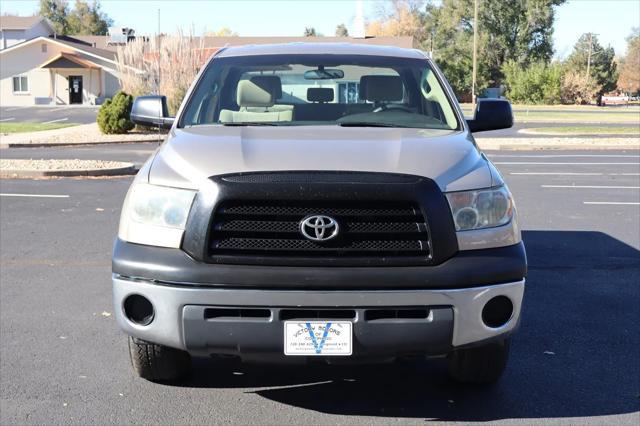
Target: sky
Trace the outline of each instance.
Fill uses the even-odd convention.
[[[102,9],[114,20],[114,25],[134,28],[137,34],[156,34],[158,26],[158,9],[160,9],[160,32],[173,33],[178,26],[186,30],[192,27],[196,34],[228,27],[242,36],[301,36],[305,27],[313,27],[323,35],[333,35],[337,24],[343,23],[352,30],[356,8],[356,0],[236,0],[232,1],[178,0],[101,0]],[[618,55],[624,55],[626,50],[626,38],[634,27],[640,27],[640,0],[571,0],[557,8],[554,30],[554,46],[557,58],[564,58],[570,54],[573,46],[581,34],[588,32],[596,33],[602,46],[612,45]],[[0,14],[30,15],[37,12],[39,0],[0,0]],[[384,4],[384,0],[364,0],[364,19],[373,19]]]

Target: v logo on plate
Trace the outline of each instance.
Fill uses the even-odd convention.
[[[310,336],[316,352],[316,354],[320,354],[325,343],[328,335],[328,333],[332,323],[330,322],[326,324],[324,332],[320,342],[318,343],[317,339],[309,322],[307,321],[306,326]]]

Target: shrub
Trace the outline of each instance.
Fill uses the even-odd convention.
[[[569,71],[564,77],[562,83],[561,92],[562,102],[569,104],[586,104],[595,98],[601,87],[597,84],[593,78],[588,78],[584,73]]]
[[[560,64],[548,64],[541,62],[534,63],[524,68],[512,60],[504,65],[503,70],[505,77],[505,84],[507,88],[506,95],[510,100],[516,103],[533,104],[558,104],[561,100],[562,69]]]
[[[100,129],[104,134],[122,134],[132,129],[135,125],[129,120],[133,102],[133,97],[125,92],[119,92],[111,99],[106,101],[100,108],[97,118],[97,122]]]

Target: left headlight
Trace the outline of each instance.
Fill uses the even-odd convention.
[[[447,193],[446,195],[453,215],[456,231],[461,231],[495,227],[507,224],[513,218],[514,204],[511,194],[505,186],[500,187],[478,190]]]
[[[134,243],[166,247],[179,248],[189,213],[196,191],[139,183],[133,185],[126,196],[121,216],[119,231],[119,239]]]

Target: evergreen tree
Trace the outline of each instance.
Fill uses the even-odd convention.
[[[612,47],[605,48],[598,43],[597,35],[590,33],[585,33],[578,40],[571,55],[567,58],[566,65],[567,70],[585,75],[588,79],[592,79],[598,88],[597,94],[600,96],[615,89],[618,77],[617,66],[614,60],[615,52]]]

